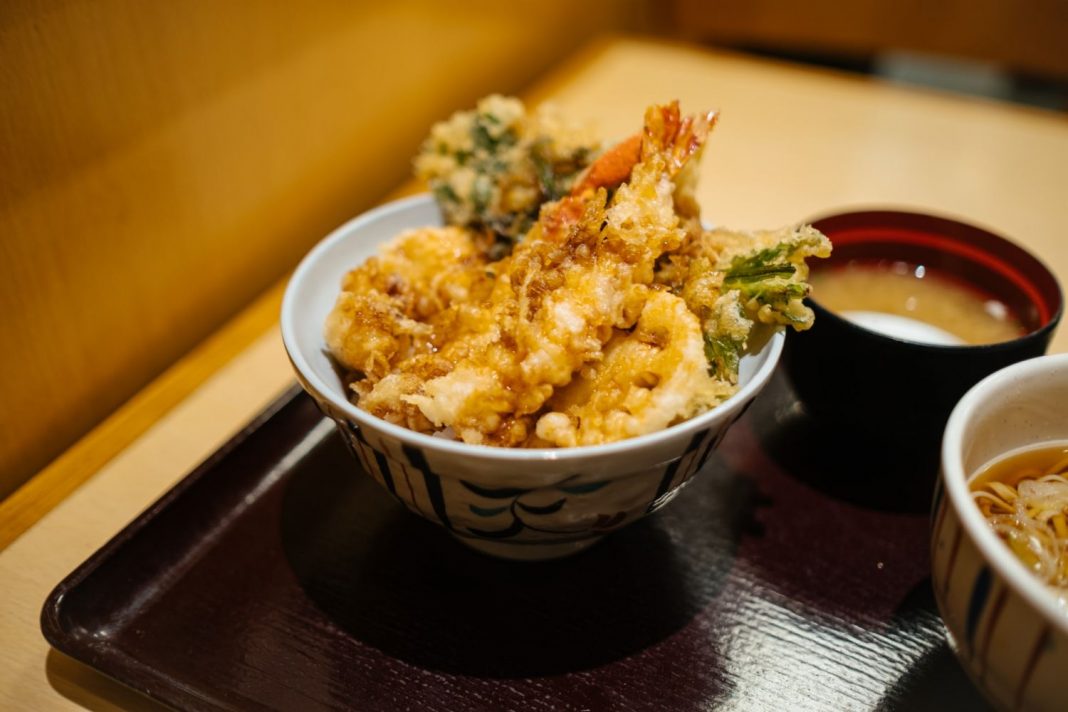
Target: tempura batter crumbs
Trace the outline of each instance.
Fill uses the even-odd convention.
[[[328,348],[350,375],[358,406],[381,418],[424,433],[444,432],[469,443],[499,446],[560,447],[605,443],[659,430],[714,407],[735,392],[738,363],[755,322],[808,328],[812,315],[800,301],[807,291],[804,257],[829,254],[829,241],[811,228],[754,234],[703,231],[694,194],[697,161],[716,115],[681,116],[677,103],[648,108],[642,132],[613,148],[587,168],[566,138],[529,132],[533,122],[517,103],[495,97],[435,128],[418,163],[421,174],[429,177],[449,226],[407,232],[348,275],[325,328]],[[546,149],[567,154],[540,181],[537,196],[531,199],[528,160]],[[497,260],[501,235],[518,240],[509,254]],[[486,175],[493,176],[491,198],[478,200]]]

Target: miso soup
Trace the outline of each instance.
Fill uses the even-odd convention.
[[[813,297],[821,304],[839,315],[871,330],[907,340],[947,345],[986,344],[1015,339],[1025,334],[1026,330],[1005,304],[923,266],[898,262],[854,262],[838,268],[814,271],[810,276]]]

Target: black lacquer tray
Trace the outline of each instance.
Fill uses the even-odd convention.
[[[193,710],[707,710],[983,709],[987,707],[948,648],[928,580],[928,499],[933,475],[822,428],[806,415],[780,372],[685,491],[663,510],[569,559],[538,563],[506,562],[472,552],[439,528],[407,512],[358,468],[310,399],[295,389],[174,488],[61,583],[44,604],[42,631],[55,648],[167,705]]]

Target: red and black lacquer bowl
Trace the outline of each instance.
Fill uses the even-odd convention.
[[[987,230],[946,218],[902,211],[865,211],[833,215],[812,222],[833,241],[833,257],[812,266],[814,270],[836,269],[853,262],[900,261],[942,274],[1004,304],[1024,326],[1026,334],[1010,341],[983,345],[938,345],[895,338],[864,328],[822,306],[815,298],[808,301],[816,313],[816,324],[807,332],[789,334],[782,361],[800,399],[809,411],[846,438],[861,438],[892,452],[915,457],[917,466],[928,470],[932,478],[937,471],[938,448],[948,415],[965,392],[982,378],[1010,364],[1044,354],[1063,312],[1063,295],[1055,276],[1040,260],[1016,244]]]

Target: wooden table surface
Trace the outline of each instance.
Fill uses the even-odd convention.
[[[596,42],[525,95],[531,101],[553,100],[569,115],[593,122],[604,136],[624,137],[638,128],[646,104],[678,97],[687,112],[718,107],[723,115],[705,154],[699,195],[707,221],[738,227],[771,227],[857,206],[906,207],[962,218],[1006,235],[1031,249],[1068,283],[1068,241],[1062,238],[1068,183],[1068,123],[1064,116],[987,101],[897,87],[861,78],[657,42],[620,38]],[[0,580],[4,596],[0,622],[0,708],[38,710],[86,707],[95,710],[152,708],[150,702],[49,649],[39,631],[38,619],[44,598],[63,577],[241,427],[293,381],[275,322],[283,285],[278,285],[0,506]],[[1068,333],[1063,328],[1054,338],[1051,351],[1068,351]]]

